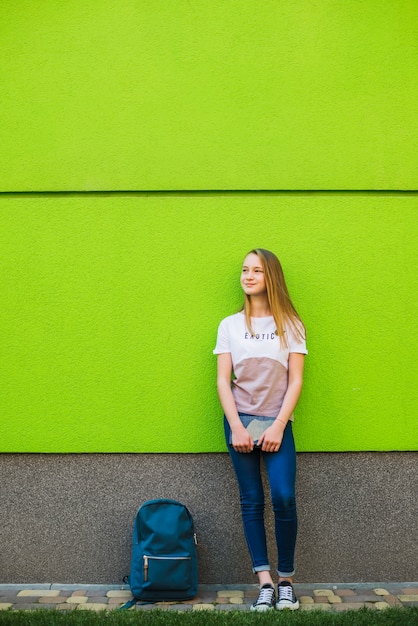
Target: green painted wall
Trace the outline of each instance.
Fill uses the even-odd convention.
[[[305,390],[297,412],[296,430],[299,450],[409,450],[417,447],[416,362],[416,286],[417,161],[416,0],[318,1],[254,0],[200,2],[147,0],[43,2],[5,0],[0,3],[0,136],[0,349],[0,449],[5,452],[200,452],[224,450],[220,411],[215,392],[215,357],[211,354],[219,320],[240,307],[238,276],[242,255],[253,246],[271,247],[282,259],[294,299],[307,325],[309,349]]]
[[[65,0],[2,0],[0,7],[0,41],[1,126],[0,189],[11,191],[36,190],[311,189],[404,189],[417,188],[416,143],[418,120],[416,69],[418,60],[416,42],[417,0],[194,0]]]
[[[0,196],[2,289],[0,316],[3,350],[0,364],[2,432],[0,438],[3,451],[66,452],[202,452],[223,450],[222,414],[216,399],[214,346],[218,321],[238,308],[242,298],[238,280],[243,254],[256,244],[274,249],[281,257],[293,297],[307,325],[310,354],[307,358],[306,385],[296,419],[296,433],[299,450],[409,450],[417,447],[416,363],[417,345],[416,275],[417,259],[416,221],[418,206],[416,194],[351,193],[175,194],[107,194]]]

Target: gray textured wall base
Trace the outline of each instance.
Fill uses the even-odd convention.
[[[252,573],[241,526],[237,487],[227,454],[171,454],[149,455],[97,454],[72,455],[2,454],[0,459],[2,522],[0,526],[0,583],[120,583],[129,570],[132,523],[137,508],[144,500],[161,497],[170,497],[184,502],[192,512],[201,546],[199,557],[200,583],[256,583]],[[418,572],[417,553],[417,454],[395,453],[304,453],[298,455],[298,487],[299,531],[296,565],[298,582],[402,581],[415,580]],[[272,566],[275,567],[271,510],[269,506],[266,510]]]

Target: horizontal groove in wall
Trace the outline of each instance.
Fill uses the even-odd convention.
[[[45,190],[43,191],[0,191],[0,196],[57,196],[71,196],[86,195],[97,196],[120,195],[131,195],[140,196],[161,195],[182,196],[186,195],[195,196],[209,195],[260,194],[272,195],[277,194],[286,194],[290,195],[295,194],[361,194],[397,194],[414,195],[418,193],[418,189],[405,190],[399,189],[360,189],[356,190],[344,189],[325,189],[305,190],[301,189],[289,190],[278,189],[274,190],[268,189],[258,189],[214,190],[206,190],[92,190],[84,191],[80,190],[62,191]]]

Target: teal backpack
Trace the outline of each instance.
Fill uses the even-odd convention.
[[[198,585],[197,552],[196,548],[197,542],[192,516],[186,506],[177,501],[169,499],[155,499],[146,502],[140,506],[136,514],[133,531],[131,565],[130,574],[127,580],[134,598],[121,608],[131,608],[138,600],[148,602],[171,601],[181,601],[196,597]]]

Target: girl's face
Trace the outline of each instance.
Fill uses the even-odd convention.
[[[244,293],[249,296],[266,294],[266,288],[264,270],[260,258],[255,253],[251,253],[244,259],[240,281]]]

